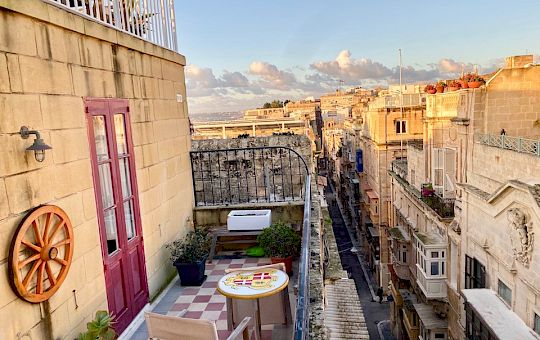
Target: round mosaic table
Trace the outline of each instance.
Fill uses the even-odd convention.
[[[233,312],[232,299],[253,300],[255,328],[256,339],[260,339],[261,329],[261,324],[259,300],[261,298],[268,297],[282,292],[288,296],[288,290],[289,276],[284,272],[274,268],[265,268],[243,271],[240,267],[239,270],[225,275],[218,281],[217,290],[227,298],[227,303],[228,325],[229,330],[233,329]],[[288,314],[287,318],[290,319],[290,305],[286,314]]]

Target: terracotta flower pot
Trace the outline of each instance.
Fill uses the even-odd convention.
[[[450,86],[449,88],[448,86],[448,90],[451,91],[456,91],[460,89],[460,88],[459,86],[455,87]]]
[[[444,92],[444,88],[446,87],[440,86],[436,86],[436,92],[438,93],[442,93]]]
[[[483,83],[478,81],[474,81],[472,82],[468,82],[468,87],[471,88],[479,88]]]
[[[293,272],[292,267],[292,263],[293,257],[291,256],[284,258],[271,257],[271,262],[272,264],[279,263],[284,263],[285,265],[286,270],[287,274],[292,275]]]
[[[426,91],[428,94],[434,94],[438,91],[435,89],[430,89]]]
[[[468,81],[463,80],[459,82],[461,83],[461,88],[468,88]]]

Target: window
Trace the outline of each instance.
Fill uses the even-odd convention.
[[[486,273],[485,268],[477,259],[469,257],[467,254],[465,257],[465,289],[485,288]]]
[[[456,174],[456,152],[454,149],[446,148],[434,148],[432,156],[432,174],[433,184],[436,190],[445,197],[446,193],[453,194],[455,190]]]
[[[511,306],[512,296],[512,290],[505,284],[500,280],[498,280],[498,293],[501,298],[510,306]]]
[[[418,265],[427,276],[432,276],[445,277],[445,266],[446,260],[445,255],[445,251],[440,249],[426,249],[421,242],[417,240],[415,244],[416,244],[416,253],[417,257],[416,262]]]
[[[411,169],[410,174],[410,182],[411,186],[414,186],[415,184],[415,170],[413,169]]]
[[[395,123],[396,134],[406,134],[407,132],[407,121],[403,120],[396,120]]]
[[[434,186],[443,186],[443,170],[441,169],[435,169],[434,172]]]
[[[540,317],[539,315],[535,313],[534,316],[534,323],[533,327],[534,331],[538,334],[540,334]]]
[[[476,340],[485,339],[498,339],[483,322],[479,317],[472,309],[468,303],[465,307],[466,317],[466,324],[465,331],[466,339],[472,339]]]

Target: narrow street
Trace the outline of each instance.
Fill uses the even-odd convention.
[[[325,191],[325,195],[328,205],[330,216],[333,222],[333,229],[338,247],[343,268],[349,273],[349,277],[355,280],[357,290],[363,310],[369,334],[371,339],[381,339],[380,332],[377,326],[380,322],[389,319],[389,305],[386,301],[381,304],[373,299],[372,291],[376,291],[378,287],[372,285],[371,290],[366,278],[362,266],[367,267],[363,262],[361,265],[362,257],[360,254],[360,248],[358,254],[350,251],[353,246],[345,221],[344,221],[333,191],[328,186]],[[383,322],[380,327],[383,335],[383,340],[389,340],[394,339],[388,327],[388,322]]]

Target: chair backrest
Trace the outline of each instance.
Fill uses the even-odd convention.
[[[147,312],[145,315],[148,331],[149,339],[180,340],[218,340],[217,328],[214,322],[209,320],[192,319],[170,316]]]

